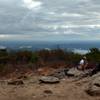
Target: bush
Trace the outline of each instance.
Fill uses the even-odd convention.
[[[35,63],[37,62],[39,58],[37,54],[38,53],[33,52],[35,53],[32,53],[31,57],[30,62]]]
[[[19,62],[29,62],[32,56],[32,52],[28,51],[20,51],[16,53],[16,60]]]
[[[97,48],[91,48],[89,53],[86,55],[90,61],[95,62],[100,62],[100,50]]]
[[[4,64],[0,64],[0,73],[4,71],[5,69],[5,65]]]

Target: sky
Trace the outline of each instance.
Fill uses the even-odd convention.
[[[11,40],[31,41],[36,40],[40,40],[57,41],[62,40],[60,41],[67,40],[99,40],[100,38],[100,0],[0,0],[0,40],[10,41]]]

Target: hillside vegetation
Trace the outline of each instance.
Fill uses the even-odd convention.
[[[10,73],[18,71],[20,73],[24,73],[28,71],[34,71],[39,68],[44,67],[51,67],[55,68],[60,67],[72,67],[77,66],[79,62],[83,55],[79,54],[69,51],[65,51],[61,49],[57,49],[53,50],[47,50],[33,51],[35,52],[31,51],[26,51],[26,50],[14,52],[15,51],[11,52],[5,51],[0,51],[0,76],[4,76],[10,74]],[[87,56],[87,58],[89,62],[88,68],[89,67],[91,67],[91,69],[94,65],[95,64],[100,62],[100,50],[97,48],[91,48],[89,53],[84,56]]]

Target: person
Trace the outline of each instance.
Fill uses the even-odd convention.
[[[80,60],[78,68],[79,69],[84,71],[86,68],[88,64],[88,62],[86,56],[85,56]]]

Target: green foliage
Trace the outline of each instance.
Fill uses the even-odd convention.
[[[59,48],[60,49],[46,50],[41,50],[36,52],[28,51],[21,51],[10,53],[12,52],[8,53],[7,51],[0,51],[0,64],[4,64],[8,62],[11,63],[15,63],[16,65],[18,61],[18,63],[23,63],[23,62],[28,64],[31,63],[36,63],[40,61],[46,62],[59,61],[65,61],[67,63],[78,63],[79,61],[82,57],[82,55],[75,53],[71,51],[65,51]],[[89,60],[95,62],[100,62],[100,50],[97,48],[91,48],[89,53],[87,54],[86,55],[88,59]]]
[[[39,57],[38,57],[37,53],[33,52],[35,53],[32,53],[31,57],[30,62],[34,63],[38,61]]]
[[[15,66],[12,66],[8,64],[2,64],[4,63],[1,64],[0,62],[0,75],[4,76],[11,72],[13,72],[13,69],[16,69]]]
[[[97,48],[91,48],[90,51],[91,54],[93,54],[96,53],[94,54],[100,53],[100,50]]]
[[[65,51],[59,48],[58,49],[48,50],[42,50],[34,52],[30,51],[22,51],[14,52],[0,51],[0,75],[4,75],[8,73],[10,73],[17,69],[21,70],[19,71],[25,71],[23,70],[29,69],[33,70],[38,68],[39,67],[48,66],[50,65],[51,67],[56,62],[57,64],[53,66],[57,67],[59,65],[58,63],[64,62],[66,65],[66,66],[70,67],[71,64],[71,68],[72,67],[77,64],[78,64],[83,55],[75,53],[71,51],[67,51],[67,50]],[[85,55],[88,59],[88,61],[93,62],[93,63],[100,62],[100,50],[97,48],[91,48],[89,53]],[[48,65],[46,64],[50,64]]]
[[[68,60],[73,63],[78,64],[79,61],[82,57],[82,55],[75,53],[71,53],[69,56],[70,59]]]
[[[81,55],[80,54],[76,54],[70,51],[65,51],[61,49],[55,49],[53,50],[42,50],[38,52],[40,58],[45,62],[48,61],[46,62],[59,61],[65,61],[66,63],[70,63],[75,62],[75,63],[79,61],[81,57]]]
[[[16,55],[17,61],[22,62],[29,62],[32,56],[32,52],[30,51],[20,51],[16,53]]]
[[[0,63],[7,63],[8,61],[9,56],[8,58],[8,52],[6,51],[1,51],[0,49]]]
[[[0,49],[0,57],[8,56],[8,52],[6,51],[1,51]]]
[[[0,64],[0,73],[5,71],[5,65],[4,64]]]
[[[89,53],[86,55],[90,61],[95,62],[100,62],[100,50],[97,48],[91,48]]]

